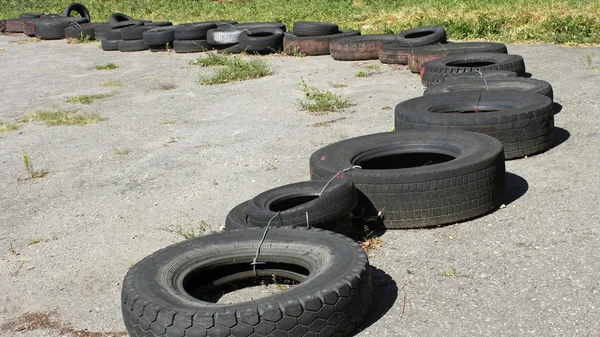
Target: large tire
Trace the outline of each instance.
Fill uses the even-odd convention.
[[[284,33],[281,29],[272,27],[259,27],[257,28],[250,28],[242,31],[239,37],[239,45],[247,52],[266,54],[281,51],[283,47],[283,41]]]
[[[419,228],[454,223],[482,215],[499,207],[504,200],[505,184],[505,161],[501,142],[490,136],[458,130],[398,130],[394,132],[374,134],[343,140],[317,150],[310,158],[311,179],[322,179],[353,165],[359,165],[363,168],[346,172],[345,176],[352,180],[357,188],[364,196],[367,216],[381,217],[386,228]]]
[[[541,80],[517,77],[501,79],[494,78],[488,79],[473,77],[474,78],[468,79],[445,81],[437,85],[427,88],[424,92],[424,96],[436,94],[475,90],[513,90],[537,93],[549,97],[552,101],[553,97],[553,89],[550,83]]]
[[[177,53],[193,53],[204,52],[212,49],[211,45],[209,44],[207,40],[177,40],[177,39],[173,41],[173,50]]]
[[[378,59],[379,50],[383,44],[393,42],[395,38],[395,34],[371,34],[367,35],[354,36],[333,40],[330,45],[330,54],[334,60],[361,60]]]
[[[308,224],[312,227],[331,230],[347,219],[358,205],[358,196],[354,184],[346,178],[335,178],[324,192],[320,194],[328,180],[300,182],[281,186],[266,191],[251,199],[248,205],[248,223],[254,227],[265,226],[272,217],[271,225],[281,226],[307,226],[307,212],[308,214]],[[280,214],[273,218],[278,212]]]
[[[60,39],[65,38],[65,30],[69,25],[69,21],[65,20],[58,20],[48,19],[46,20],[42,19],[38,19],[34,21],[35,35],[41,40],[49,40]]]
[[[122,40],[118,41],[118,49],[122,52],[132,52],[148,50],[149,49],[148,45],[145,44],[143,40]]]
[[[90,14],[88,10],[84,5],[77,3],[72,3],[65,8],[62,14],[62,15],[66,17],[70,17],[71,16],[71,12],[73,11],[77,12],[80,16],[86,18],[91,23],[91,19]]]
[[[143,33],[148,30],[153,29],[153,27],[149,27],[144,25],[145,26],[131,26],[120,29],[121,34],[121,38],[124,40],[139,40],[143,39]]]
[[[302,37],[317,36],[321,36],[330,35],[338,33],[339,29],[338,25],[333,23],[324,22],[304,21],[295,21],[293,25],[292,33],[297,36]]]
[[[408,55],[412,52],[415,47],[407,47],[401,46],[394,42],[390,42],[382,45],[378,52],[378,57],[380,62],[388,64],[399,64],[406,65],[408,62]]]
[[[207,32],[210,29],[216,28],[218,26],[214,23],[196,23],[192,24],[188,24],[180,25],[175,28],[174,34],[176,40],[206,40]]]
[[[145,31],[142,35],[145,43],[150,46],[155,46],[164,45],[168,44],[172,46],[174,39],[175,41],[174,33],[174,29],[171,27],[157,27],[159,28],[154,28],[150,30]]]
[[[284,35],[283,44],[284,52],[289,55],[296,53],[300,53],[307,56],[326,55],[330,55],[330,45],[331,41],[345,37],[361,35],[359,30],[342,30],[335,34],[320,36],[301,37],[290,33],[285,33]]]
[[[408,129],[459,129],[482,133],[492,136],[502,141],[506,158],[511,159],[529,156],[548,150],[553,142],[554,120],[554,107],[551,99],[545,96],[529,92],[497,90],[475,90],[425,96],[407,100],[397,105],[395,111],[395,127],[396,131]]]
[[[500,43],[484,42],[460,42],[456,43],[441,43],[424,46],[415,50],[408,57],[408,63],[409,69],[413,72],[418,73],[421,67],[425,62],[451,55],[463,55],[475,53],[507,53],[506,45]]]
[[[104,51],[119,51],[119,42],[122,40],[117,40],[103,39],[105,40],[101,40],[101,49]]]
[[[395,41],[399,46],[406,47],[414,47],[446,42],[446,31],[443,27],[437,26],[423,26],[403,31],[397,34]]]
[[[452,73],[447,75],[442,83],[452,81],[457,81],[477,79],[485,78],[486,79],[500,79],[515,78],[520,76],[513,71],[499,70],[497,71],[488,71],[480,73],[476,72],[460,73]]]
[[[512,71],[518,74],[520,77],[525,76],[525,64],[523,59],[520,55],[516,55],[499,53],[476,53],[464,55],[452,55],[424,63],[420,70],[421,80],[424,86],[431,86],[443,82],[446,76],[450,74],[473,72],[482,72],[504,70]]]
[[[341,235],[316,229],[294,228],[271,228],[267,233],[258,258],[262,264],[256,265],[256,278],[251,264],[264,234],[264,229],[251,228],[215,234],[178,243],[156,252],[134,265],[124,277],[121,300],[123,317],[126,329],[131,337],[153,337],[158,335],[167,337],[234,336],[348,336],[355,330],[368,314],[371,304],[371,279],[369,263],[365,252],[357,243]],[[288,289],[262,298],[231,304],[216,304],[208,297],[228,286],[240,285],[244,281],[272,280],[278,277],[300,283]]]

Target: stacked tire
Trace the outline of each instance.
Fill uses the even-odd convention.
[[[284,24],[276,22],[252,22],[254,23],[228,24],[224,24],[212,29],[208,30],[207,35],[208,42],[213,48],[223,50],[227,53],[237,54],[243,52],[261,54],[267,54],[280,51],[283,47],[283,37],[287,27]]]
[[[337,24],[325,22],[301,21],[296,21],[293,25],[293,29],[291,33],[285,33],[283,40],[283,46],[284,52],[290,55],[299,54],[309,56],[326,55],[330,55],[330,43],[334,40],[346,37],[360,35],[360,31],[351,29],[347,30],[340,30]]]
[[[393,42],[382,45],[378,53],[378,58],[382,63],[401,64],[405,65],[408,64],[408,56],[413,53],[413,50],[426,45],[439,44],[444,44],[447,42],[446,31],[443,27],[437,26],[423,26],[401,32],[398,34]]]
[[[177,53],[190,53],[203,52],[212,48],[207,39],[207,34],[208,30],[218,27],[215,23],[209,22],[199,22],[197,23],[181,25],[175,28],[174,33],[173,49]]]

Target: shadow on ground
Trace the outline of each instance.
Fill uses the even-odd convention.
[[[506,179],[505,177],[506,184],[505,200],[504,202],[506,206],[517,200],[525,194],[528,190],[529,186],[526,180],[522,177],[513,173],[506,172]]]
[[[554,148],[558,146],[567,141],[570,137],[570,132],[565,129],[559,127],[555,127],[554,130],[554,137],[553,144],[551,148]]]
[[[382,270],[372,266],[370,266],[371,270],[372,284],[372,307],[367,317],[355,332],[350,336],[355,336],[356,334],[372,325],[385,315],[394,305],[398,297],[398,287],[395,281],[386,273]]]

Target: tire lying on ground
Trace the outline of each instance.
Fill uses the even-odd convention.
[[[71,16],[71,12],[73,11],[77,12],[80,16],[86,18],[90,23],[91,19],[88,9],[83,5],[78,3],[72,3],[67,6],[64,10],[62,14],[62,15],[66,17],[70,17]]]
[[[428,45],[438,43],[446,43],[446,31],[443,27],[437,26],[423,26],[403,31],[397,34],[394,42],[400,46],[405,47],[412,47]]]
[[[5,32],[10,33],[22,33],[24,29],[24,23],[26,19],[20,18],[18,19],[7,19],[5,22]]]
[[[214,23],[210,22],[204,23],[199,23],[179,25],[179,26],[175,28],[174,34],[176,40],[206,40],[207,30],[215,28],[218,26]]]
[[[442,82],[448,74],[452,74],[473,72],[502,71],[506,70],[515,72],[521,77],[525,75],[525,66],[523,58],[519,55],[496,53],[474,53],[465,55],[452,55],[426,62],[422,66],[420,70],[421,80],[424,86],[431,86]]]
[[[70,23],[69,27],[65,28],[65,37],[68,38],[80,39],[85,38],[93,40],[95,39],[95,33],[97,26],[103,24],[91,23],[78,24],[76,23]]]
[[[369,262],[365,252],[357,243],[341,235],[316,229],[294,228],[270,228],[261,247],[255,274],[251,265],[265,229],[252,228],[221,233],[184,241],[164,248],[143,259],[132,267],[124,278],[121,299],[123,317],[126,329],[131,337],[162,336],[291,336],[349,336],[368,314],[371,304],[371,279]],[[223,293],[244,286],[274,281],[278,283],[285,281],[297,284],[287,289],[262,298],[229,304],[214,304]]]
[[[481,78],[490,79],[500,79],[515,78],[520,76],[514,71],[499,70],[497,71],[489,71],[478,73],[479,72],[458,73],[454,73],[448,74],[444,79],[443,83],[451,81],[456,81],[476,79],[483,79]]]
[[[503,203],[505,188],[505,165],[502,143],[491,136],[459,130],[403,130],[394,132],[381,133],[343,140],[323,147],[310,156],[311,179],[322,179],[353,165],[363,167],[345,173],[363,196],[366,208],[370,207],[372,217],[381,216],[385,228],[420,228],[448,224],[473,218],[494,210]]]
[[[251,22],[253,23],[233,24],[229,24],[217,25],[219,27],[208,30],[207,35],[207,39],[211,45],[218,46],[232,46],[239,43],[239,36],[244,29],[259,28],[267,27],[278,28],[284,32],[286,31],[286,27],[284,24],[276,22]]]
[[[292,33],[297,36],[301,37],[318,36],[322,36],[334,34],[338,33],[339,29],[338,25],[333,23],[324,22],[306,21],[294,21],[293,26]]]
[[[474,53],[507,53],[506,45],[500,43],[486,42],[458,42],[456,43],[434,44],[420,47],[420,48],[414,50],[408,57],[408,65],[410,70],[415,73],[419,72],[421,65],[428,61],[456,54],[464,55]]]
[[[101,47],[103,51],[119,51],[119,42],[123,40],[116,40],[104,39],[102,40],[101,41]]]
[[[285,33],[284,35],[283,44],[284,52],[290,55],[296,53],[300,53],[307,56],[328,55],[330,54],[330,43],[334,40],[345,37],[361,35],[359,30],[342,30],[334,34],[319,36],[311,36],[305,37],[297,36],[291,33]]]
[[[49,19],[45,20],[43,19],[39,19],[34,21],[34,25],[35,35],[41,40],[47,40],[60,39],[65,38],[65,29],[69,26],[70,22],[66,20],[59,20]]]
[[[494,79],[485,79],[474,77],[475,78],[467,79],[446,81],[432,87],[427,88],[424,92],[424,96],[435,94],[447,93],[463,91],[478,90],[513,90],[537,93],[549,97],[552,101],[553,97],[553,87],[546,81],[528,78],[514,77],[516,78]]]
[[[124,52],[131,52],[148,50],[149,49],[148,45],[146,45],[142,39],[137,39],[139,40],[119,40],[118,43],[118,47],[119,51]]]
[[[172,26],[165,27],[156,27],[152,29],[142,32],[143,39],[146,44],[150,46],[162,46],[162,45],[166,46],[167,44],[172,45],[175,39],[174,34],[174,30]]]
[[[404,65],[408,63],[408,55],[412,52],[415,47],[409,47],[401,46],[394,42],[386,43],[381,46],[378,52],[378,57],[380,62],[388,64],[404,64]]]
[[[334,60],[361,60],[378,59],[379,55],[378,54],[379,50],[383,44],[393,42],[395,38],[395,34],[372,34],[368,35],[364,35],[347,37],[334,40],[330,44],[330,54]]]
[[[154,27],[150,27],[143,25],[145,26],[131,26],[120,29],[121,34],[121,38],[124,40],[139,40],[143,39],[143,33],[148,30],[152,29]]]
[[[110,14],[108,19],[108,23],[113,24],[115,24],[122,21],[129,21],[134,20],[133,18],[129,16],[119,12],[115,12],[115,13]]]
[[[530,92],[498,90],[475,90],[431,95],[412,99],[399,103],[395,109],[395,127],[396,131],[411,129],[424,130],[459,129],[482,133],[492,136],[502,141],[506,158],[511,159],[533,155],[548,150],[551,146],[553,141],[554,121],[554,112],[552,100],[545,96]]]
[[[307,226],[307,212],[309,226],[330,230],[347,219],[358,204],[358,196],[354,185],[348,178],[336,178],[323,190],[327,183],[327,180],[320,181],[316,180],[285,185],[268,190],[254,197],[248,204],[248,223],[254,227],[265,226],[272,217],[271,225],[282,226]]]
[[[0,33],[4,33],[6,28],[6,20],[0,20]]]
[[[40,17],[45,14],[41,12],[31,12],[27,13],[23,13],[19,15],[19,18],[40,18]]]
[[[173,50],[177,53],[194,53],[207,51],[212,49],[211,45],[209,44],[207,40],[177,40],[177,39],[173,41]]]
[[[247,200],[237,205],[229,211],[226,217],[224,228],[227,230],[243,229],[251,226],[248,223],[248,204],[250,200]]]
[[[247,52],[252,53],[267,54],[279,51],[281,51],[283,47],[283,41],[284,33],[281,29],[273,27],[259,27],[255,28],[244,29],[240,34],[239,39],[239,46]]]

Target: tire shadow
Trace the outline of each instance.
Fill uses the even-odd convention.
[[[386,273],[384,271],[373,266],[370,266],[372,283],[372,306],[368,315],[358,328],[349,336],[354,336],[363,330],[367,328],[376,322],[381,318],[392,308],[398,297],[398,287],[396,282]]]
[[[567,141],[570,137],[570,132],[565,129],[559,127],[555,127],[554,129],[553,140],[553,144],[551,148],[554,148],[562,144]]]
[[[506,181],[506,187],[504,203],[506,205],[508,205],[522,197],[528,190],[529,186],[526,180],[522,177],[518,175],[508,172],[506,172],[505,183]]]
[[[553,105],[554,115],[555,115],[561,112],[563,107],[561,104],[554,102]]]

